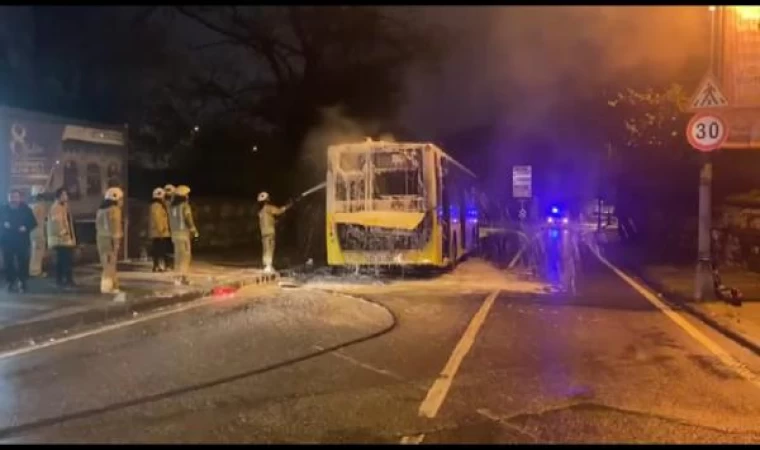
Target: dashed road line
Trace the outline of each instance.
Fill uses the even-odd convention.
[[[541,442],[538,436],[516,425],[511,423],[506,419],[504,419],[495,414],[488,409],[483,408],[476,410],[478,414],[488,419],[498,423],[503,426],[513,430],[530,438],[535,442]]]
[[[500,292],[497,290],[489,295],[483,302],[471,320],[467,328],[454,349],[442,371],[428,391],[426,396],[419,408],[418,413],[421,417],[434,418],[440,409],[449,391],[458,370],[463,360],[471,348],[489,312]],[[417,434],[403,437],[400,442],[404,444],[419,444],[424,440],[425,434]]]
[[[351,357],[339,351],[335,351],[330,353],[332,355],[345,361],[369,371],[389,377],[399,381],[406,381],[404,378],[394,373],[384,369],[378,368],[369,364],[362,362]],[[326,350],[320,346],[316,345],[312,347],[320,352]]]
[[[457,344],[443,370],[433,384],[430,389],[425,399],[420,406],[418,411],[420,416],[428,418],[434,418],[437,414],[452,384],[458,370],[464,358],[471,348],[492,306],[500,291],[497,290],[487,297],[471,320],[467,328]]]
[[[425,437],[425,434],[416,434],[418,435],[405,436],[401,439],[400,443],[406,445],[414,445],[422,443]]]

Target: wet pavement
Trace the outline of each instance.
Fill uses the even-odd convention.
[[[74,275],[77,287],[62,289],[56,286],[54,277],[35,278],[29,279],[29,290],[23,294],[7,292],[4,281],[0,289],[0,329],[24,322],[51,318],[102,307],[112,302],[114,295],[99,293],[101,270],[100,265],[84,265],[76,268]],[[155,273],[151,271],[152,264],[148,262],[119,262],[119,276],[122,290],[131,301],[154,297],[180,296],[201,289],[218,284],[263,275],[262,271],[249,261],[238,261],[222,264],[214,260],[198,260],[193,263],[188,277],[191,284],[187,286],[175,286],[173,272]],[[7,342],[0,342],[1,347]]]
[[[357,286],[314,285],[284,290],[274,287],[247,288],[234,298],[204,300],[197,307],[16,356],[0,355],[0,438],[2,442],[397,443],[403,440],[426,443],[596,442],[735,443],[760,442],[760,384],[726,366],[714,354],[587,251],[582,249],[576,272],[577,294],[545,293],[544,286],[490,269],[481,261],[470,261],[438,280]],[[484,298],[499,291],[454,373],[439,378],[483,309]],[[421,417],[419,411],[435,381],[451,381],[435,418]],[[551,262],[553,238],[546,234],[545,262]],[[713,343],[732,352],[736,349],[704,330]],[[553,268],[542,272],[547,281],[558,281],[550,273],[562,265],[553,260]],[[324,292],[316,288],[346,291],[350,296]]]

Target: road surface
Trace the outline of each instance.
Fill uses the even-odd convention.
[[[174,312],[37,349],[0,356],[0,438],[3,442],[272,443],[433,443],[590,442],[741,443],[760,442],[760,384],[753,374],[759,361],[690,319],[663,311],[588,251],[583,249],[577,271],[577,294],[543,293],[545,286],[508,277],[476,260],[439,279],[387,285],[354,286],[321,284],[298,289],[258,288],[246,290],[233,299],[211,299]],[[341,289],[352,297],[313,289]],[[728,366],[733,359],[744,365]]]

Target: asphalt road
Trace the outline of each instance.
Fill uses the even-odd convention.
[[[543,293],[474,261],[442,279],[390,285],[336,286],[354,297],[314,291],[318,286],[296,289],[248,289],[236,298],[207,301],[193,308],[15,356],[0,357],[0,436],[2,442],[349,443],[397,443],[401,441],[431,443],[592,442],[736,443],[760,442],[760,384],[726,366],[705,346],[584,249],[577,271],[577,294]],[[733,352],[727,344],[705,330],[708,341]],[[544,243],[548,249],[558,241],[547,235]],[[542,272],[547,281],[557,281],[548,270]],[[549,264],[556,255],[547,250]]]

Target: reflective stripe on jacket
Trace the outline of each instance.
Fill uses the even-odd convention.
[[[47,228],[48,247],[55,247],[59,246],[66,247],[74,247],[76,244],[76,238],[73,220],[69,212],[68,205],[64,205],[56,200],[51,207],[48,215]]]
[[[122,212],[120,207],[116,205],[113,205],[106,208],[99,208],[96,214],[96,235],[99,237],[107,237],[119,239],[123,237],[122,216]]]
[[[197,230],[194,222],[190,205],[186,201],[178,204],[172,205],[169,216],[169,219],[171,234],[179,236],[182,235],[195,234]]]

